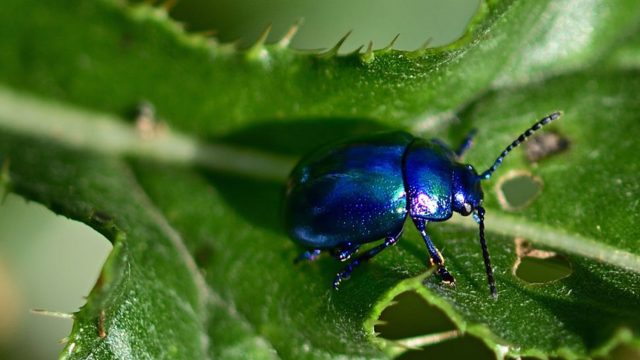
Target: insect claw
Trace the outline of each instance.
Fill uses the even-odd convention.
[[[342,274],[338,274],[335,279],[333,283],[333,287],[335,291],[339,290],[339,287],[342,280],[341,275]]]
[[[440,267],[439,267],[437,271],[442,281],[442,283],[455,287],[455,281],[454,277],[450,274],[444,266]]]

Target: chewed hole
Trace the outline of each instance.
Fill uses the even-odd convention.
[[[375,326],[375,331],[384,339],[393,340],[410,348],[416,348],[405,352],[397,358],[403,360],[433,358],[465,358],[472,354],[474,359],[494,359],[495,355],[478,339],[468,335],[462,336],[455,330],[455,326],[445,313],[425,301],[421,296],[414,292],[404,292],[394,298],[393,303],[384,310],[379,318],[379,324]]]
[[[496,186],[496,192],[500,203],[505,210],[517,210],[525,207],[531,203],[541,192],[542,188],[542,181],[538,178],[532,176],[529,172],[523,171],[512,171],[501,177]]]
[[[544,132],[530,139],[525,144],[525,153],[529,162],[536,162],[542,159],[564,151],[569,148],[570,143],[568,139],[555,132]]]
[[[397,360],[413,360],[436,359],[463,359],[486,360],[492,360],[496,359],[495,354],[485,346],[481,340],[472,336],[467,335],[455,339],[428,346],[424,348],[408,351],[395,358]]]
[[[572,271],[571,262],[564,256],[551,251],[541,250],[533,248],[528,242],[521,238],[516,238],[515,240],[517,259],[513,267],[512,271],[515,276],[528,283],[535,284],[547,283],[560,280],[571,275]]]
[[[375,331],[383,338],[392,340],[406,338],[425,334],[436,333],[454,329],[455,326],[444,313],[435,307],[427,303],[424,299],[414,292],[405,292],[398,295],[393,301],[395,304],[386,308],[382,313],[379,319],[379,324],[375,326]]]
[[[566,277],[570,275],[572,271],[570,264],[565,257],[563,257],[558,255],[545,259],[536,258],[527,256],[522,259],[520,265],[516,271],[516,276],[521,279],[529,283],[544,283],[556,281]]]

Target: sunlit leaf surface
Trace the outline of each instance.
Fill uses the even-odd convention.
[[[443,310],[461,330],[481,338],[497,355],[582,357],[605,354],[618,343],[639,344],[640,263],[638,217],[638,123],[640,79],[635,59],[640,3],[629,1],[548,1],[492,1],[482,5],[464,38],[446,48],[414,52],[382,51],[339,57],[302,53],[273,44],[239,52],[198,35],[186,35],[159,9],[110,2],[49,2],[9,1],[0,13],[0,157],[5,165],[0,184],[63,215],[89,224],[114,243],[114,248],[92,293],[78,315],[63,356],[70,358],[328,358],[341,357],[386,358],[404,351],[397,343],[374,337],[374,321],[395,295],[410,289]],[[427,252],[410,225],[400,243],[357,271],[337,293],[329,285],[340,265],[330,258],[295,266],[291,262],[301,249],[289,240],[281,227],[280,206],[285,178],[296,158],[324,142],[351,135],[398,127],[455,144],[473,127],[480,129],[466,160],[480,169],[486,168],[506,145],[538,118],[558,109],[565,115],[548,129],[568,141],[569,147],[532,164],[518,149],[485,186],[488,237],[499,290],[498,301],[489,298],[475,223],[459,217],[428,228],[458,282],[455,289],[443,287],[427,271]],[[523,244],[566,258],[571,270],[568,277],[532,285],[514,275]],[[534,177],[541,185],[541,194],[519,210],[508,210],[499,202],[496,189],[502,177],[517,171]],[[165,126],[138,118],[138,127],[127,123],[142,100],[152,103]]]

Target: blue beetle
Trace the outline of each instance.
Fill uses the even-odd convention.
[[[444,283],[454,285],[454,278],[446,269],[443,256],[432,242],[426,231],[427,223],[444,221],[450,218],[454,211],[466,216],[472,214],[479,226],[479,236],[491,296],[498,297],[484,234],[484,213],[481,181],[489,179],[508,153],[543,126],[559,117],[560,112],[554,112],[536,123],[517,138],[502,152],[491,167],[479,175],[473,166],[457,162],[471,145],[473,132],[455,152],[438,140],[424,140],[403,132],[383,133],[330,145],[312,153],[302,159],[293,170],[288,180],[285,198],[285,222],[287,230],[293,239],[309,249],[301,254],[296,260],[315,260],[323,251],[327,251],[341,261],[347,261],[355,255],[362,244],[384,239],[382,243],[357,256],[336,276],[333,285],[336,289],[362,262],[370,259],[386,248],[395,244],[401,236],[406,218],[410,217],[425,242],[432,265]]]

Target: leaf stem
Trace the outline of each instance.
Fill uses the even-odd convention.
[[[533,222],[524,217],[515,217],[493,211],[486,219],[486,229],[493,233],[507,236],[522,237],[534,243],[548,246],[567,253],[579,255],[624,268],[640,274],[640,256],[597,241],[587,237],[543,224]],[[455,216],[450,219],[449,223],[460,225],[466,228],[477,228],[477,224],[472,219],[459,216]]]
[[[285,179],[294,164],[294,159],[244,148],[221,144],[205,143],[183,134],[169,130],[152,137],[145,136],[132,125],[117,117],[98,113],[49,102],[27,95],[17,93],[0,85],[0,131],[10,131],[23,135],[57,142],[64,146],[116,156],[131,156],[151,159],[164,162],[196,166],[281,182]]]

